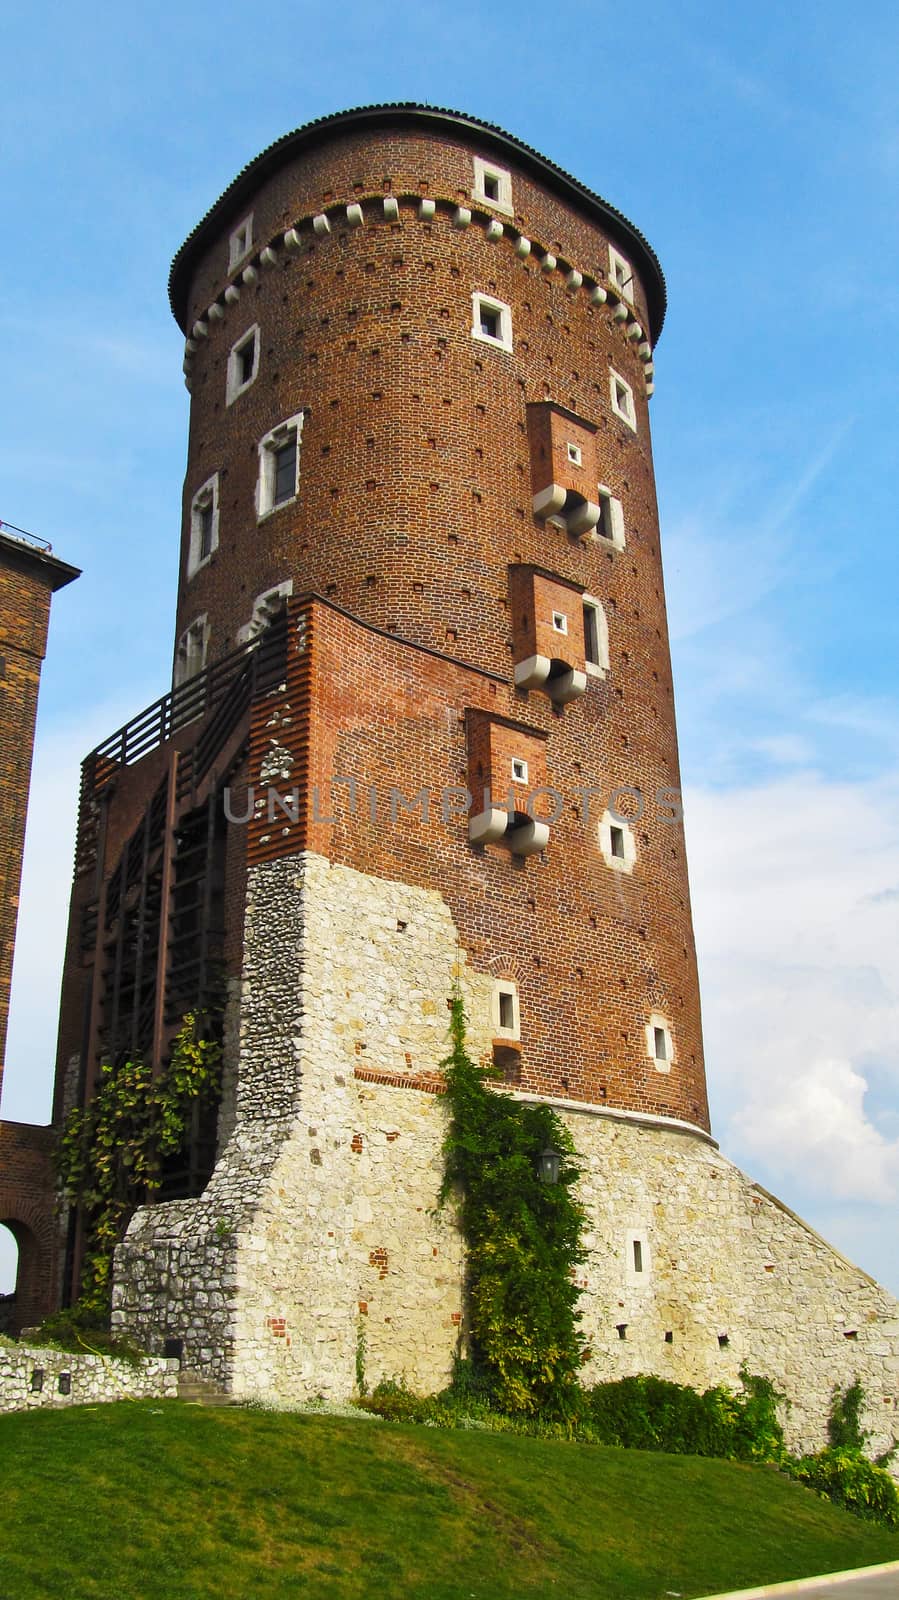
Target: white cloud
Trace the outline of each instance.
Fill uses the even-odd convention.
[[[140,708],[130,701],[97,703],[82,709],[77,725],[39,731],[32,778],[13,973],[10,1014],[0,1112],[4,1119],[41,1123],[49,1121],[55,1063],[59,997],[72,873],[81,761],[91,748]]]
[[[717,1134],[727,1152],[815,1222],[819,1210],[832,1220],[834,1201],[873,1206],[872,1221],[886,1224],[888,1208],[899,1198],[899,1140],[895,1136],[899,1091],[899,908],[899,776],[867,784],[831,781],[816,773],[796,773],[768,783],[720,792],[688,791],[686,812],[695,921],[702,983],[707,1065]]]

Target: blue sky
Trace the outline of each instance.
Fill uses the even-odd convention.
[[[397,4],[321,7],[160,1],[152,10],[81,4],[19,8],[4,21],[4,249],[0,258],[0,321],[7,377],[0,393],[0,518],[46,536],[85,576],[56,600],[43,688],[3,1106],[5,1117],[47,1120],[79,759],[92,743],[165,689],[169,670],[188,400],[181,381],[182,340],[167,308],[166,278],[173,251],[241,166],[288,128],[350,105],[406,98],[472,111],[532,144],[629,214],[658,250],[669,284],[670,312],[657,354],[653,421],[714,1128],[726,1152],[896,1293],[899,1289],[899,738],[896,606],[899,170],[899,14],[886,4],[668,5]],[[9,1281],[13,1253],[0,1229],[0,1289]]]

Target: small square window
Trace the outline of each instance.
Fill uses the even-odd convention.
[[[243,335],[232,348],[228,360],[226,383],[226,401],[228,406],[253,383],[258,373],[260,343],[258,326],[254,326]]]
[[[229,243],[229,272],[242,262],[252,249],[253,239],[253,218],[251,213],[231,233]]]
[[[610,279],[613,287],[629,301],[634,302],[634,281],[633,272],[629,262],[610,244],[609,249]]]
[[[606,811],[598,826],[598,843],[606,866],[618,872],[632,874],[636,862],[636,846],[632,829],[619,815],[612,811]]]
[[[559,612],[554,611],[552,617],[552,623],[554,631],[567,635],[568,631],[568,622],[567,615]]]
[[[511,310],[507,304],[476,292],[472,297],[472,337],[509,351],[512,351],[512,333]]]
[[[520,1038],[520,1017],[517,987],[513,980],[500,979],[495,983],[492,1000],[492,1021],[495,1032],[503,1037],[516,1040]]]
[[[617,373],[613,371],[610,374],[611,403],[613,412],[635,432],[637,425],[633,393],[629,384]]]
[[[512,758],[512,773],[513,781],[521,783],[527,783],[528,779],[528,762],[520,758]]]
[[[479,157],[474,157],[474,180],[472,190],[472,198],[484,202],[492,208],[509,216],[513,215],[511,174],[507,170],[486,161]]]
[[[581,448],[576,444],[568,442],[566,447],[567,451],[567,458],[570,464],[580,467],[582,464],[582,455]]]

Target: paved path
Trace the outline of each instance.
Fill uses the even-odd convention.
[[[806,1600],[899,1600],[899,1562],[893,1562],[883,1566],[863,1569],[857,1574],[846,1572],[800,1582],[762,1586],[709,1597],[708,1600],[790,1600],[793,1596]]]

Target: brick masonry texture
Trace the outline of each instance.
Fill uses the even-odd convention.
[[[510,153],[513,218],[472,199],[476,130],[323,130],[319,144],[269,167],[232,215],[226,205],[190,252],[185,373],[192,398],[175,638],[204,616],[211,662],[233,649],[267,591],[289,592],[284,676],[249,706],[229,771],[232,813],[224,869],[224,960],[229,983],[224,1090],[215,1171],[200,1197],[139,1209],[115,1258],[114,1323],[153,1350],[181,1338],[187,1365],[235,1395],[279,1404],[350,1395],[363,1351],[368,1381],[401,1376],[422,1390],[443,1385],[463,1330],[463,1250],[451,1208],[436,1210],[445,1112],[440,1077],[452,985],[462,987],[475,1057],[493,1056],[495,979],[515,981],[522,1030],[509,1071],[517,1093],[554,1100],[568,1120],[582,1160],[590,1255],[581,1282],[587,1377],[646,1370],[693,1382],[735,1381],[742,1359],[790,1392],[793,1442],[820,1444],[832,1383],[863,1377],[877,1440],[885,1440],[899,1390],[899,1306],[720,1156],[710,1138],[683,830],[668,800],[680,786],[649,424],[648,284],[636,280],[630,307],[609,282],[610,243],[629,258],[629,233],[542,183]],[[197,736],[196,724],[115,777],[103,802],[101,890],[162,776]],[[550,820],[547,848],[522,858],[500,843],[472,845],[460,796],[504,802],[515,757],[529,765],[517,798]],[[550,481],[593,504],[600,484],[622,505],[624,544],[534,516],[532,496]],[[60,1106],[81,1047],[88,968],[74,930],[92,891],[87,874],[76,880],[60,1039]],[[297,494],[257,520],[260,441],[286,419],[302,418]],[[532,653],[568,665],[584,690],[563,707],[538,688],[515,689],[514,665]],[[218,547],[190,578],[191,502],[218,475]],[[608,669],[583,676],[582,593],[601,603],[608,626]],[[471,298],[482,293],[510,309],[511,350],[474,335]],[[259,331],[258,372],[228,404],[228,355],[254,325]],[[609,804],[629,818],[635,859],[620,870],[597,828]],[[647,1024],[664,1017],[674,1046],[664,1071],[648,1053]],[[251,261],[229,268],[229,234],[252,211]],[[634,427],[612,407],[613,374],[632,391]],[[94,1026],[83,1077],[89,1088],[99,1054]],[[553,633],[552,611],[571,616],[568,634]]]
[[[46,648],[52,592],[78,575],[74,570],[32,545],[0,532],[0,1092],[2,1087],[13,958],[41,667]],[[5,1306],[5,1321],[8,1331],[41,1319],[54,1303],[56,1276],[54,1222],[55,1204],[51,1130],[0,1121],[0,1221],[12,1231],[18,1247],[19,1263],[16,1299]]]

